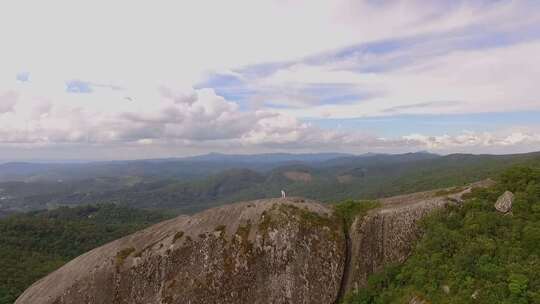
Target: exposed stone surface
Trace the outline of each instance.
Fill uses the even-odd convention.
[[[495,204],[495,206],[496,210],[502,213],[507,213],[511,211],[514,198],[514,194],[513,193],[509,191],[505,191],[498,199]]]
[[[114,304],[233,303],[332,303],[336,300],[344,268],[345,239],[340,222],[329,218],[331,210],[320,204],[302,199],[288,198],[239,203],[206,211],[191,217],[183,216],[164,222],[86,253],[33,285],[18,298],[17,304],[53,304],[106,303]]]
[[[20,296],[15,304],[54,304],[105,303],[109,304],[248,303],[336,303],[337,297],[366,285],[368,276],[381,270],[388,264],[401,263],[410,255],[413,244],[420,234],[416,223],[426,215],[449,204],[462,204],[464,195],[471,192],[472,187],[489,187],[493,182],[488,180],[465,187],[437,190],[398,196],[380,200],[382,207],[371,211],[364,218],[356,218],[346,234],[340,220],[333,217],[331,209],[316,202],[300,198],[271,199],[240,203],[208,210],[190,217],[182,216],[156,225],[86,253],[33,285]],[[410,303],[428,303],[420,297],[412,296]]]
[[[450,295],[450,287],[447,285],[443,285],[442,288],[443,292],[448,295],[449,293]]]
[[[381,271],[385,265],[393,263],[402,263],[409,256],[413,242],[418,236],[417,222],[433,210],[443,207],[450,202],[444,197],[438,197],[414,203],[383,208],[370,213],[362,220],[355,220],[350,229],[351,247],[351,262],[347,286],[347,290],[351,291],[365,286],[369,275]]]
[[[380,200],[383,206],[370,212],[363,218],[357,218],[349,228],[350,240],[350,262],[345,285],[346,292],[350,292],[365,286],[369,275],[381,271],[386,265],[404,262],[411,252],[414,242],[420,235],[417,223],[426,215],[449,204],[463,203],[463,196],[471,192],[473,187],[485,187],[491,185],[492,181],[487,180],[461,188],[452,188],[440,190],[422,192],[398,196]]]
[[[414,298],[413,296],[409,302],[409,304],[429,304],[429,302],[427,302],[427,301],[423,299],[418,296],[414,296]]]

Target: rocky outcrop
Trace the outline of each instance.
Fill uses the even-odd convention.
[[[380,200],[382,206],[355,220],[350,227],[344,227],[341,220],[334,217],[330,208],[316,202],[298,198],[271,199],[240,203],[208,210],[190,217],[182,216],[159,224],[91,251],[75,259],[26,290],[15,303],[20,304],[58,304],[99,303],[115,304],[244,303],[338,303],[340,296],[366,285],[368,276],[381,270],[388,264],[401,263],[410,255],[414,242],[419,236],[418,221],[428,214],[449,204],[460,204],[473,187],[487,187],[493,182],[487,181],[469,186],[410,194]],[[427,303],[421,298],[413,297],[410,303]]]
[[[430,191],[398,196],[380,200],[383,206],[371,212],[363,218],[357,218],[349,229],[351,247],[349,270],[345,280],[345,288],[348,293],[366,285],[369,276],[382,270],[386,265],[404,262],[410,254],[415,241],[420,235],[418,221],[435,210],[440,209],[450,204],[458,204],[463,202],[463,196],[471,191],[472,187],[485,187],[492,183],[487,181],[462,188],[454,188],[434,191]]]
[[[91,251],[77,258],[35,284],[21,295],[16,304],[46,304],[91,303],[129,304],[218,303],[333,303],[337,297],[344,269],[345,239],[341,223],[330,218],[331,210],[321,204],[301,199],[273,199],[235,204],[206,211],[191,217],[183,216],[159,224]]]
[[[498,211],[505,214],[511,212],[514,198],[514,194],[513,193],[509,191],[505,191],[497,200],[494,206],[496,209]]]

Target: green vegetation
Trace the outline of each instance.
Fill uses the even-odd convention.
[[[350,227],[356,217],[358,216],[361,218],[367,215],[368,211],[375,208],[379,207],[380,203],[376,201],[361,201],[347,200],[340,203],[334,205],[334,209],[335,215],[344,220],[345,226],[347,230],[349,226]]]
[[[455,187],[451,188],[445,189],[440,190],[435,193],[435,196],[442,196],[454,194],[461,192],[465,190],[465,187]]]
[[[60,182],[50,176],[44,180],[37,178],[30,182],[0,182],[1,196],[5,197],[0,207],[0,216],[18,211],[26,211],[64,205],[78,205],[98,202],[120,204],[136,208],[174,210],[179,213],[193,213],[212,207],[232,202],[278,196],[282,188],[290,195],[301,196],[327,202],[335,202],[352,198],[363,199],[373,199],[407,193],[450,187],[457,187],[494,176],[516,164],[540,163],[540,153],[509,155],[476,155],[458,154],[441,156],[425,153],[408,153],[399,155],[376,155],[356,157],[343,157],[320,162],[274,163],[257,164],[246,162],[227,163],[215,162],[203,164],[187,161],[170,163],[166,162],[134,163],[124,164],[125,168],[114,171],[104,168],[101,172],[99,164],[91,164],[67,170],[72,173]],[[289,172],[300,172],[310,178],[294,180],[286,177]],[[200,166],[207,168],[190,178],[177,175],[185,171],[197,171]],[[109,177],[94,177],[97,173]],[[83,174],[87,170],[89,177]]]
[[[245,225],[239,225],[237,229],[236,234],[237,235],[243,240],[247,240],[249,236],[251,229],[252,224],[251,223],[249,220]]]
[[[226,230],[226,226],[224,225],[219,225],[215,227],[214,231],[220,231],[222,232]]]
[[[136,249],[133,247],[127,247],[129,248],[125,248],[118,252],[116,256],[116,263],[117,267],[118,267],[122,266],[126,258],[133,253]]]
[[[203,166],[196,162],[184,161],[176,167],[170,163],[152,162],[131,163],[121,170],[97,170],[100,165],[86,165],[84,170],[76,166],[56,169],[64,181],[58,181],[56,174],[42,180],[40,174],[50,174],[50,168],[45,168],[29,182],[0,182],[0,193],[3,199],[0,208],[0,216],[59,205],[77,205],[97,202],[116,203],[36,212],[14,215],[0,220],[0,304],[12,303],[16,296],[33,282],[84,252],[167,217],[159,213],[131,209],[124,206],[192,213],[229,202],[277,196],[283,188],[291,195],[303,196],[327,202],[346,201],[335,205],[336,215],[349,226],[356,215],[362,216],[379,205],[370,199],[439,188],[454,187],[457,192],[465,184],[497,175],[515,164],[526,165],[530,168],[540,163],[540,153],[500,156],[459,154],[440,156],[423,153],[411,153],[400,155],[377,155],[365,157],[344,157],[318,162],[256,165],[243,162],[217,165],[214,161]],[[372,277],[368,287],[350,299],[349,303],[386,303],[407,301],[407,297],[416,296],[437,303],[467,303],[476,294],[478,304],[495,299],[515,303],[537,301],[538,278],[530,273],[539,272],[540,214],[538,171],[521,167],[502,174],[496,188],[474,192],[462,208],[452,207],[425,220],[423,226],[426,232],[412,256],[404,266],[390,267],[382,273]],[[284,210],[284,215],[298,216],[304,225],[341,225],[341,221],[296,208]],[[516,194],[513,216],[502,216],[493,209],[493,202],[506,189]],[[268,213],[268,217],[258,226],[263,231],[285,219]],[[285,173],[292,171],[309,174],[310,180],[290,180]],[[191,237],[178,232],[172,241],[192,242]],[[194,175],[184,176],[179,173],[192,170]],[[444,293],[442,286],[449,286],[449,294]],[[240,234],[245,236],[249,229],[240,229]],[[132,254],[136,256],[143,254],[142,249]],[[437,193],[450,195],[454,190]],[[352,197],[366,200],[350,201]]]
[[[463,205],[452,206],[425,219],[422,224],[424,235],[418,242],[413,253],[402,266],[387,267],[382,273],[371,276],[367,287],[348,297],[344,302],[349,304],[372,303],[408,303],[414,297],[425,299],[430,303],[540,303],[540,170],[529,167],[517,167],[509,170],[500,176],[497,185],[491,188],[474,191]],[[495,200],[506,190],[510,190],[516,194],[511,215],[503,215],[494,209]]]
[[[173,244],[177,242],[176,241],[180,239],[184,236],[184,232],[183,231],[180,231],[176,232],[173,238],[172,244],[173,242]]]
[[[12,304],[20,293],[34,282],[79,255],[103,244],[141,229],[149,225],[166,219],[168,216],[160,213],[134,209],[112,205],[98,205],[96,206],[84,206],[73,208],[64,207],[53,211],[38,211],[25,214],[15,215],[0,220],[0,304]],[[134,251],[130,249],[119,253],[119,257],[123,259]]]

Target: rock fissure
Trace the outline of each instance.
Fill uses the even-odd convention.
[[[346,294],[347,290],[347,281],[349,276],[351,264],[351,241],[349,233],[350,226],[349,228],[345,219],[342,220],[343,226],[343,234],[345,239],[344,254],[345,260],[340,284],[336,299],[333,304],[339,304],[344,298]]]

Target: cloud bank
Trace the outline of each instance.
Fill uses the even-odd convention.
[[[244,153],[283,151],[403,152],[425,150],[443,153],[461,152],[506,153],[540,150],[540,124],[530,117],[540,113],[540,103],[537,85],[540,73],[540,31],[539,2],[535,1],[349,1],[210,1],[79,1],[53,0],[46,3],[16,1],[0,11],[0,34],[3,38],[0,77],[0,159],[72,158],[105,159],[178,156],[213,151]],[[448,125],[428,128],[422,123],[443,115]],[[481,113],[485,118],[480,125],[472,117],[464,123],[461,118]],[[352,127],[344,127],[350,119],[369,122]],[[384,123],[386,118],[400,118],[400,123]],[[512,113],[512,119],[503,117],[501,113]]]

